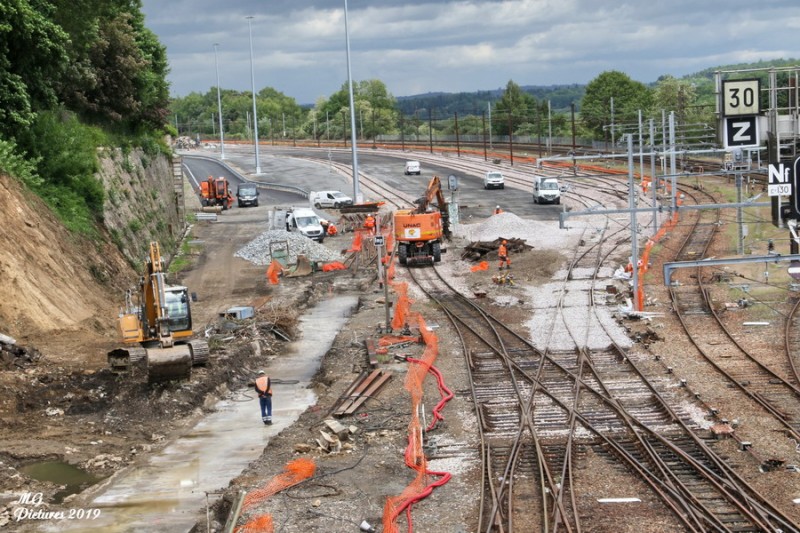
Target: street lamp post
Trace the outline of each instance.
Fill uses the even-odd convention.
[[[254,76],[254,63],[253,56],[252,33],[252,26],[251,22],[253,18],[252,16],[247,16],[249,31],[250,44],[251,76],[252,96],[253,114],[255,157],[255,174],[261,174],[260,160],[259,155],[259,141],[257,119],[256,96]]]
[[[353,176],[354,198],[356,203],[362,202],[359,181],[356,132],[355,115],[353,89],[351,69],[350,50],[350,44],[348,26],[348,17],[347,0],[344,0],[344,13],[346,41],[347,72],[348,78],[349,99],[351,130],[351,138],[352,158]]]
[[[223,125],[222,114],[221,99],[220,86],[218,66],[217,53],[217,49],[220,43],[214,43],[215,66],[217,86],[218,115],[219,123],[220,140],[221,154],[221,159],[225,160],[224,146],[224,142]]]

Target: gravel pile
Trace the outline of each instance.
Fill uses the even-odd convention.
[[[481,242],[492,241],[500,237],[509,239],[516,238],[525,240],[527,244],[542,249],[563,249],[579,238],[582,232],[582,228],[559,229],[557,222],[529,220],[523,219],[512,213],[507,212],[495,215],[477,224],[458,224],[455,230],[455,235],[462,237],[472,242]]]
[[[286,242],[288,247],[288,264],[295,264],[298,255],[305,255],[311,262],[330,262],[342,259],[341,253],[332,250],[298,233],[294,233],[283,230],[268,230],[258,236],[236,252],[235,256],[244,259],[257,265],[265,266],[270,264],[272,260],[270,249],[270,243]]]

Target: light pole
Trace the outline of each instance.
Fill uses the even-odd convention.
[[[346,40],[346,49],[350,112],[351,130],[352,163],[353,171],[354,200],[357,204],[362,202],[359,183],[358,162],[357,153],[355,115],[353,89],[351,70],[350,50],[350,46],[348,26],[348,17],[347,0],[344,0],[344,13]]]
[[[256,94],[255,88],[254,73],[253,47],[252,42],[252,27],[251,22],[253,18],[252,16],[247,16],[248,22],[250,42],[251,77],[252,94],[253,114],[254,135],[255,155],[255,174],[261,174],[261,171],[259,155],[259,141],[257,121]]]
[[[219,123],[220,140],[221,154],[221,160],[225,160],[224,145],[224,141],[223,126],[222,113],[221,100],[220,87],[218,66],[217,53],[217,49],[220,43],[214,43],[215,65],[217,88],[218,111]]]

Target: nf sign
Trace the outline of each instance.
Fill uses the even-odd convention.
[[[768,175],[768,196],[790,196],[792,193],[792,168],[781,163],[777,165],[773,164],[769,164]]]
[[[759,146],[758,123],[756,116],[747,116],[749,117],[725,118],[725,147],[755,147]]]

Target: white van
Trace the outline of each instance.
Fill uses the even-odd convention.
[[[405,164],[405,169],[404,174],[407,175],[415,174],[417,175],[421,175],[421,170],[419,161],[407,161]]]
[[[536,204],[545,203],[560,204],[560,187],[557,178],[544,176],[535,176],[533,183],[533,202]]]
[[[310,196],[310,203],[318,209],[331,207],[335,209],[338,209],[342,207],[353,205],[353,199],[339,191],[320,191],[318,192],[312,192]]]
[[[325,233],[320,220],[316,213],[311,208],[304,208],[296,207],[288,209],[286,219],[286,228],[288,232],[298,231],[305,236],[322,243],[325,237]]]
[[[483,181],[484,189],[499,188],[504,190],[504,177],[502,173],[498,171],[490,171],[485,174]]]

